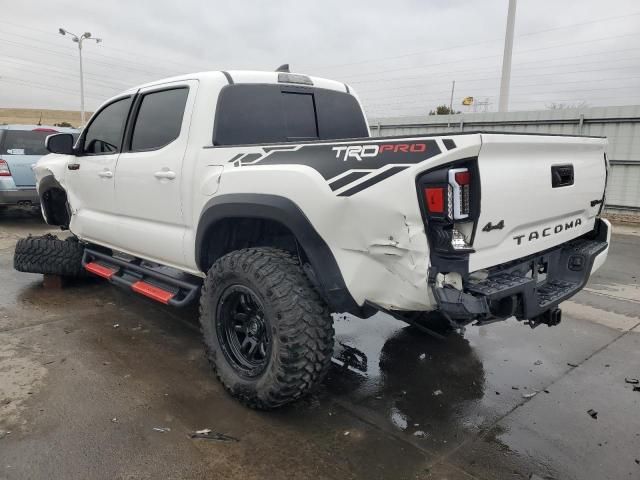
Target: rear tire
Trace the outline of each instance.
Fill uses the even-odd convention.
[[[332,318],[325,303],[313,287],[296,259],[287,252],[272,248],[250,248],[229,253],[216,261],[209,271],[203,285],[200,308],[200,319],[208,360],[221,383],[230,394],[251,408],[272,409],[294,401],[308,393],[322,381],[330,365],[333,349],[334,332]]]
[[[14,268],[18,271],[31,273],[50,274],[71,277],[77,277],[83,273],[82,262],[84,247],[73,237],[62,240],[50,234],[44,236],[23,238],[18,241],[15,248],[14,261]]]

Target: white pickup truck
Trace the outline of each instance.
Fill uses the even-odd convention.
[[[46,143],[50,153],[35,166],[43,213],[48,223],[70,230],[78,241],[51,243],[52,259],[66,257],[63,273],[74,273],[81,268],[161,302],[179,307],[200,296],[202,328],[210,362],[227,390],[249,406],[271,409],[301,397],[322,379],[331,361],[334,335],[331,312],[348,312],[365,318],[380,310],[423,328],[440,319],[455,327],[474,321],[482,323],[515,316],[533,326],[560,322],[559,303],[578,292],[607,258],[611,224],[598,217],[603,207],[607,172],[604,138],[483,132],[372,138],[357,95],[344,83],[287,72],[230,71],[200,73],[162,80],[133,88],[107,101],[97,110],[75,144],[70,134],[49,135]],[[26,242],[16,250],[15,268],[51,274],[57,267],[39,250],[40,264]]]

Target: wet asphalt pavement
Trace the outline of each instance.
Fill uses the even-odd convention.
[[[15,272],[12,267],[13,247],[18,237],[48,229],[37,218],[17,211],[0,214],[0,479],[325,478],[494,479],[640,479],[640,394],[624,378],[640,378],[640,229],[627,228],[615,235],[608,262],[581,293],[563,305],[563,321],[559,327],[530,329],[514,320],[478,327],[439,340],[416,332],[382,313],[366,320],[336,315],[336,360],[319,393],[292,406],[268,413],[249,410],[230,398],[212,376],[202,354],[195,307],[176,311],[97,280],[81,282],[59,290],[42,288],[42,276]],[[204,428],[233,437],[227,441],[192,439],[188,434]],[[597,419],[586,412],[597,411]]]

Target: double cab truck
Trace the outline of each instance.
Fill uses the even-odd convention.
[[[512,317],[534,326],[560,322],[559,304],[579,291],[607,257],[611,225],[599,216],[603,207],[608,166],[603,138],[485,132],[372,137],[357,94],[345,83],[289,72],[228,71],[199,73],[162,80],[131,89],[103,103],[76,140],[68,133],[49,136],[45,142],[50,153],[36,164],[37,188],[46,222],[70,230],[75,240],[56,248],[74,249],[78,267],[165,304],[181,306],[199,298],[201,323],[208,359],[224,387],[242,402],[256,408],[274,408],[299,398],[319,383],[330,365],[334,339],[332,313],[347,312],[367,319],[380,310],[425,329],[441,321],[455,328],[475,321],[481,324]],[[25,269],[22,259],[16,254],[16,268]]]

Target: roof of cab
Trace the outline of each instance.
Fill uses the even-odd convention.
[[[279,72],[235,70],[233,71],[211,71],[188,74],[161,79],[131,88],[122,94],[132,94],[143,88],[175,82],[187,80],[218,80],[223,77],[231,78],[234,84],[286,84],[286,82],[279,82],[278,77]],[[345,92],[350,91],[346,84],[336,81],[292,72],[292,74],[303,75],[307,76],[313,83],[314,88],[315,87]]]

